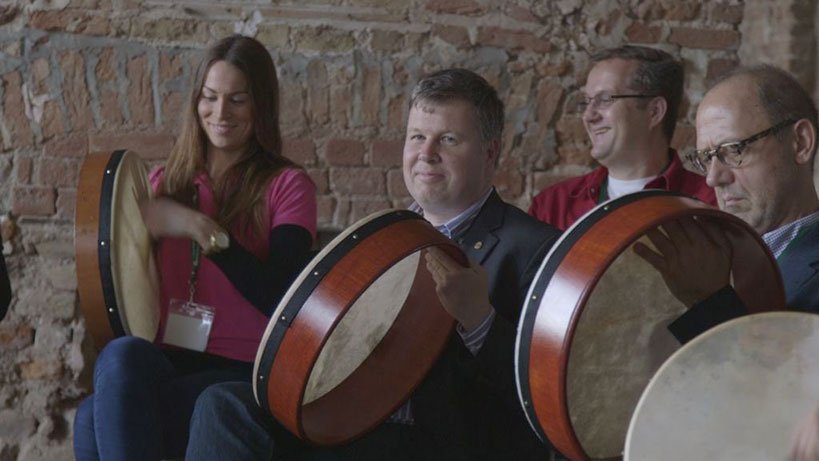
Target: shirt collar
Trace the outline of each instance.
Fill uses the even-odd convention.
[[[449,238],[454,239],[465,232],[476,218],[478,213],[494,190],[494,187],[490,187],[482,197],[459,214],[445,223],[434,227],[440,232]],[[417,202],[413,202],[408,208],[409,210],[423,215],[423,210]]]
[[[787,247],[798,235],[804,229],[819,222],[819,211],[817,211],[776,229],[768,232],[762,236],[763,240],[771,250],[775,257],[780,257]]]

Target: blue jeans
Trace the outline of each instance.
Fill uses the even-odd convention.
[[[208,385],[226,381],[250,381],[252,364],[189,351],[166,351],[147,341],[134,337],[122,337],[110,342],[103,350],[97,360],[94,373],[94,393],[81,403],[76,413],[74,427],[74,453],[77,461],[98,460],[158,460],[169,457],[182,457],[187,444],[190,421],[196,399]]]

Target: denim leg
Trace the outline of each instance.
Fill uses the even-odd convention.
[[[273,454],[274,436],[271,418],[255,403],[251,383],[222,383],[208,388],[200,395],[195,407],[191,423],[190,438],[185,459],[189,461],[226,460],[246,461],[269,460]]]
[[[222,369],[211,369],[172,378],[162,386],[159,397],[163,423],[162,456],[169,458],[183,458],[188,443],[190,427],[195,404],[200,394],[212,385],[229,381],[242,381],[249,386],[251,371],[241,368],[226,368]],[[251,392],[251,401],[255,406],[255,402]]]
[[[158,396],[161,384],[174,375],[174,369],[158,347],[143,339],[134,337],[122,337],[112,341],[102,351],[95,366],[93,404],[93,426],[100,458],[106,460],[160,460],[160,443],[162,430],[162,420]],[[78,461],[85,461],[81,454],[74,451]]]
[[[94,402],[93,396],[89,396],[81,402],[77,409],[75,416],[73,429],[74,433],[73,435],[75,458],[78,460],[90,460],[99,461],[99,454],[97,448],[95,435],[93,414]]]

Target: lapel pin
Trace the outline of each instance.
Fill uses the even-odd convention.
[[[481,249],[483,245],[481,241],[479,241],[475,243],[473,247],[476,251],[477,250]]]

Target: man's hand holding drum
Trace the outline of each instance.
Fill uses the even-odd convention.
[[[463,267],[438,248],[432,247],[426,254],[426,264],[436,284],[436,292],[442,304],[449,314],[457,320],[466,331],[471,331],[482,323],[491,313],[493,309],[489,302],[488,275],[483,267],[470,261],[470,267]]]
[[[660,228],[650,230],[645,234],[654,246],[655,250],[640,242],[636,243],[633,248],[635,252],[655,268],[662,276],[672,294],[689,307],[707,298],[729,284],[730,280],[732,253],[731,245],[721,229],[715,224],[702,219],[686,218],[666,224]]]

